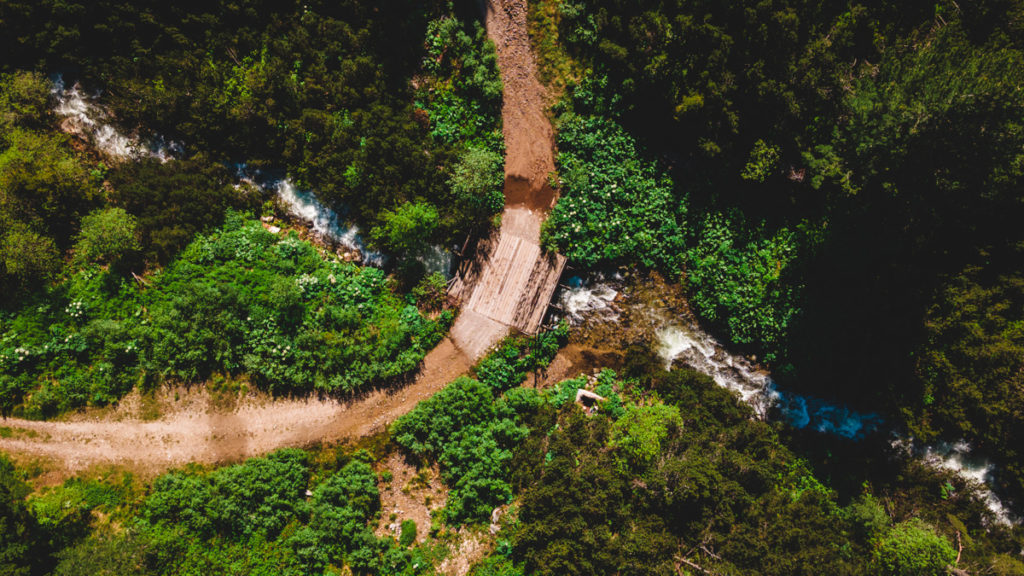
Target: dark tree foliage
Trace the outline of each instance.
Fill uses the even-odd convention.
[[[573,136],[574,123],[560,138],[565,207],[577,215],[555,214],[557,245],[581,262],[614,261],[625,253],[630,261],[685,275],[695,310],[735,344],[767,360],[790,385],[879,409],[927,436],[933,431],[966,436],[1001,462],[1020,495],[1013,415],[1021,411],[1017,359],[976,350],[953,354],[934,332],[934,313],[957,287],[976,282],[964,269],[985,269],[984,289],[1012,293],[1016,258],[1008,256],[1022,240],[1022,145],[1022,5],[1015,1],[984,2],[965,7],[955,2],[835,3],[792,1],[706,3],[686,0],[543,2],[557,8],[558,35],[567,53],[607,86],[596,92],[588,78],[569,86],[576,114],[614,117],[671,178],[676,208],[640,228],[662,231],[653,243],[631,232],[629,243],[613,234],[641,220],[629,211],[651,202],[654,194],[637,201],[615,192],[609,177],[623,162],[593,160],[580,171],[569,161],[601,148]],[[959,379],[958,394],[936,394],[951,373],[976,371],[974,357],[989,357],[986,378]],[[621,202],[610,214],[625,223],[608,234],[591,216]],[[970,333],[973,320],[946,316],[944,334]],[[988,333],[992,345],[1013,349],[1015,336],[1004,330]],[[920,359],[939,356],[946,376],[937,377]],[[683,245],[678,237],[663,230],[684,227]]]
[[[27,576],[34,573],[33,566],[41,559],[36,556],[39,552],[38,529],[36,521],[27,508],[25,498],[30,491],[29,487],[17,476],[17,472],[13,465],[4,455],[0,453],[0,572],[14,576]]]
[[[1024,494],[1024,453],[1020,450],[1024,443],[1024,298],[1024,271],[1018,250],[1009,262],[990,256],[987,265],[968,267],[948,284],[926,315],[927,339],[917,354],[915,366],[921,387],[914,417],[914,432],[924,438],[938,434],[975,437],[983,447],[995,449],[1005,469],[1000,476],[1019,494]]]
[[[289,575],[329,573],[328,566],[347,566],[357,575],[415,574],[416,555],[389,538],[377,539],[370,526],[381,506],[376,477],[365,453],[357,453],[346,465],[330,473],[306,495],[310,477],[310,455],[300,450],[288,449],[205,474],[190,472],[172,472],[157,479],[142,507],[139,529],[127,536],[127,549],[112,558],[132,557],[142,547],[140,572],[165,574],[202,573]],[[80,554],[80,550],[103,545],[102,539],[92,539],[64,554],[66,560]]]
[[[440,465],[450,491],[446,507],[449,527],[432,526],[427,544],[409,547],[390,536],[374,536],[382,505],[371,455],[334,448],[311,453],[290,449],[213,470],[192,467],[162,475],[137,499],[131,476],[115,481],[73,480],[30,496],[14,467],[0,465],[0,493],[15,496],[0,502],[0,522],[36,527],[32,536],[47,546],[33,548],[32,570],[58,562],[54,574],[225,574],[288,575],[342,573],[409,576],[433,573],[448,542],[437,533],[487,519],[492,508],[516,497],[501,521],[495,551],[470,572],[478,575],[667,574],[682,566],[720,574],[943,574],[956,557],[957,537],[964,547],[957,567],[972,573],[1017,574],[1021,533],[987,522],[983,504],[960,482],[915,463],[901,465],[901,479],[886,480],[883,473],[858,488],[862,493],[845,506],[784,443],[770,425],[752,420],[749,407],[704,375],[688,370],[665,371],[630,362],[625,380],[610,370],[601,371],[594,382],[584,376],[543,391],[516,386],[495,398],[492,385],[461,378],[396,424],[395,438],[413,452]],[[588,387],[608,399],[587,412],[573,402],[578,387]]]
[[[246,538],[258,534],[273,540],[296,513],[296,502],[306,489],[309,473],[305,453],[297,450],[283,450],[264,458],[252,459],[243,464],[220,469],[206,477],[180,473],[172,473],[161,477],[153,486],[153,491],[144,504],[143,515],[150,524],[161,524],[183,530],[200,537],[208,537],[216,534],[226,538]]]
[[[231,2],[220,0],[203,4],[92,2],[9,2],[0,7],[0,37],[6,55],[3,67],[64,71],[67,80],[80,79],[88,89],[100,90],[123,127],[185,143],[187,151],[204,153],[213,162],[245,162],[257,167],[286,169],[301,185],[315,189],[322,200],[369,229],[382,225],[383,214],[408,202],[428,201],[439,211],[441,224],[428,241],[442,244],[486,224],[495,211],[493,201],[482,210],[475,199],[454,199],[448,176],[467,146],[490,147],[501,141],[498,116],[501,88],[493,52],[479,31],[452,16],[446,3],[394,0],[371,4],[363,2]],[[169,224],[154,240],[158,256],[185,244],[190,224]],[[410,78],[425,62],[431,65],[420,82],[430,85],[414,97],[426,112],[416,109]],[[446,114],[465,121],[465,130],[445,136],[432,129],[445,124]]]
[[[258,208],[261,199],[256,189],[236,189],[237,179],[222,166],[195,156],[191,159],[163,163],[153,160],[130,163],[118,167],[110,173],[109,178],[112,188],[109,198],[112,203],[123,208],[138,219],[144,254],[147,260],[154,263],[166,264],[193,240],[195,234],[207,232],[223,224],[224,215],[228,209],[251,210]]]
[[[530,574],[670,574],[680,565],[720,574],[875,574],[878,568],[871,554],[879,538],[899,538],[885,512],[871,496],[847,508],[840,507],[835,493],[819,483],[805,462],[786,449],[769,425],[751,420],[748,408],[705,376],[689,370],[644,372],[636,379],[621,381],[605,371],[603,395],[616,396],[615,389],[628,396],[621,417],[605,403],[593,415],[568,402],[548,421],[534,428],[513,462],[515,484],[521,495],[518,522],[513,528],[514,558]],[[928,529],[935,545],[949,547],[949,539]],[[587,381],[568,381],[572,392]],[[562,394],[552,390],[549,402]]]
[[[143,505],[136,528],[123,536],[126,550],[112,553],[107,563],[90,562],[104,567],[137,558],[136,570],[140,573],[173,574],[281,574],[294,575],[336,573],[345,567],[354,574],[378,576],[423,574],[428,566],[420,551],[407,549],[390,538],[377,538],[373,530],[381,504],[376,475],[365,452],[355,452],[343,466],[318,471],[325,476],[309,491],[311,456],[302,450],[288,449],[204,474],[192,471],[172,472],[157,479]],[[97,535],[61,555],[65,561],[81,557],[84,550],[106,547],[104,539]]]
[[[933,426],[975,441],[1010,471],[1013,487],[1019,498],[1024,482],[1016,465],[1016,441],[1011,433],[991,434],[992,426],[1014,431],[1020,406],[1020,384],[1013,377],[1021,364],[1012,354],[989,355],[980,339],[940,361],[944,370],[970,372],[973,358],[989,356],[984,376],[969,384],[961,380],[956,394],[940,393],[950,385],[927,365],[946,353],[952,334],[972,332],[978,314],[967,308],[963,316],[950,316],[950,299],[982,297],[983,290],[1013,295],[1024,208],[1020,192],[1024,177],[1019,165],[1019,150],[1024,144],[1020,115],[1021,51],[996,37],[981,45],[972,43],[965,25],[952,23],[927,35],[926,43],[888,52],[875,76],[862,78],[849,100],[850,120],[836,140],[858,189],[856,195],[840,197],[831,210],[831,230],[815,258],[807,262],[808,278],[804,321],[795,334],[795,357],[802,363],[808,378],[834,377],[836,366],[844,367],[839,382],[848,390],[856,389],[886,400],[891,410],[901,410],[911,427],[923,432]],[[1015,346],[1013,331],[989,333],[994,346]],[[1011,305],[1004,313],[1011,323],[1021,318]],[[966,287],[979,282],[986,288],[975,291]]]
[[[19,295],[45,285],[57,275],[61,267],[61,253],[69,247],[77,229],[79,219],[99,204],[98,184],[91,179],[85,163],[71,150],[66,137],[45,131],[52,119],[49,107],[49,91],[46,79],[39,74],[16,72],[0,75],[0,290],[6,295]],[[8,297],[0,301],[0,307],[12,304],[16,298]]]

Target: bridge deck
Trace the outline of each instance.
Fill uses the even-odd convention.
[[[526,334],[534,334],[538,331],[565,264],[565,258],[561,255],[544,253],[539,246],[539,229],[540,215],[522,207],[506,208],[500,230],[492,237],[479,244],[475,260],[464,265],[450,291],[451,295],[463,302],[463,313],[469,311],[505,326],[513,327]]]

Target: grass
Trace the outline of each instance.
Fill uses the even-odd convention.
[[[38,432],[31,430],[27,430],[19,428],[14,428],[6,426],[0,426],[0,438],[9,439],[31,438],[35,438],[39,436]]]
[[[559,28],[564,0],[539,0],[529,3],[528,27],[532,47],[536,58],[541,81],[553,91],[556,97],[566,85],[582,76],[581,67],[566,51],[559,41]]]

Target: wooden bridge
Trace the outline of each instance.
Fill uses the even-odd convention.
[[[474,258],[463,262],[448,294],[463,304],[460,318],[452,330],[453,339],[470,357],[478,357],[512,328],[527,334],[536,334],[540,327],[565,265],[565,258],[557,253],[544,253],[539,244],[540,224],[544,216],[543,212],[520,205],[506,208],[502,216],[502,224],[499,230],[478,244]]]
[[[553,130],[546,112],[548,101],[546,91],[537,79],[536,66],[527,29],[526,1],[520,0],[487,0],[484,6],[488,35],[494,42],[503,83],[502,123],[505,142],[505,206],[499,231],[478,243],[473,260],[464,261],[448,293],[461,304],[460,314],[450,332],[453,343],[472,360],[478,359],[512,329],[534,335],[539,329],[565,264],[564,256],[544,252],[540,245],[540,225],[555,203],[557,194],[548,183],[549,175],[555,171]]]

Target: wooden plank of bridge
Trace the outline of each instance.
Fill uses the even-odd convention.
[[[531,274],[531,285],[524,290],[512,321],[513,326],[527,334],[535,334],[539,329],[558,284],[566,263],[566,258],[558,253],[542,255],[536,262]]]
[[[468,309],[463,309],[460,313],[458,319],[451,329],[449,337],[458,349],[470,359],[474,360],[482,357],[492,345],[500,341],[508,333],[508,326]]]

